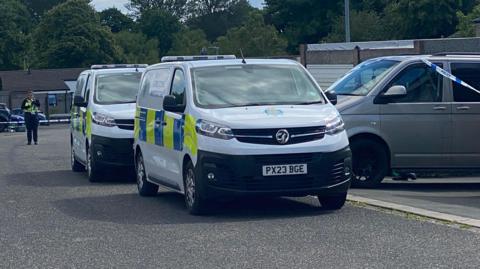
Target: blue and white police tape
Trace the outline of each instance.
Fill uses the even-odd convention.
[[[70,119],[56,119],[52,120],[40,120],[39,123],[69,123],[70,121]],[[25,121],[0,121],[0,124],[25,124]]]
[[[474,91],[479,94],[480,94],[480,91],[476,89],[467,83],[463,81],[457,77],[438,66],[427,60],[423,58],[421,60],[428,66],[432,68],[435,71],[445,77],[461,85]]]

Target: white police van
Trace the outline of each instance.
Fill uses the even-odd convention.
[[[133,139],[136,96],[138,92],[141,76],[147,65],[95,65],[83,72],[78,77],[71,110],[71,166],[73,171],[82,171],[87,170],[88,177],[91,182],[99,181],[103,172],[107,169],[122,166],[129,166],[133,168]]]
[[[187,208],[191,214],[204,214],[209,200],[226,196],[245,195],[299,196],[316,195],[324,208],[339,209],[344,205],[350,183],[351,165],[351,154],[343,122],[337,111],[308,73],[300,64],[289,60],[238,60],[233,56],[193,56],[175,57],[163,57],[162,63],[148,67],[142,77],[141,86],[137,101],[137,109],[135,123],[135,160],[139,195],[155,196],[160,185],[184,194]],[[333,94],[332,99],[334,104],[336,99]]]

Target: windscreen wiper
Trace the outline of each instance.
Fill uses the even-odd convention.
[[[361,96],[363,95],[351,93],[337,93],[337,95],[350,96]]]
[[[291,104],[294,105],[309,105],[318,104],[322,104],[325,102],[321,101],[318,101],[314,102],[304,102]]]

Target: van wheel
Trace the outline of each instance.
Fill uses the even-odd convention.
[[[325,196],[327,197],[318,196],[318,199],[323,209],[330,210],[337,210],[341,209],[344,205],[346,201],[347,193],[346,193],[335,196]]]
[[[353,175],[352,185],[355,187],[359,187],[372,188],[376,186],[387,176],[389,168],[388,154],[384,146],[377,142],[372,140],[360,140],[352,142],[350,146],[352,151],[353,159],[352,157]]]
[[[87,151],[87,163],[86,168],[88,176],[89,181],[93,183],[95,182],[99,182],[101,181],[100,176],[101,169],[100,168],[93,157],[92,152],[92,147],[89,147]]]
[[[79,162],[76,160],[75,153],[73,147],[73,145],[71,145],[71,167],[72,171],[77,172],[81,172],[85,171],[85,166],[84,166]]]
[[[137,158],[136,159],[136,175],[137,187],[139,195],[144,197],[155,196],[158,192],[159,186],[149,182],[146,179],[146,175],[144,163],[143,158],[141,154],[138,154]]]
[[[189,161],[184,169],[184,182],[185,202],[187,209],[191,215],[199,215],[206,214],[208,210],[207,207],[207,200],[203,196],[199,183],[200,183],[195,172],[193,164]]]

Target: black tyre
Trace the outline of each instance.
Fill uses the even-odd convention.
[[[74,153],[73,145],[71,145],[71,167],[72,171],[77,172],[81,172],[85,171],[85,166],[78,162],[75,156],[75,151]]]
[[[135,165],[136,173],[137,188],[140,196],[148,197],[149,196],[155,196],[158,192],[159,186],[149,182],[146,179],[146,175],[144,163],[143,158],[143,156],[139,153],[136,159],[136,167]]]
[[[347,193],[346,193],[334,196],[325,196],[327,197],[318,196],[318,199],[323,209],[332,210],[337,210],[341,209],[344,205],[346,201]]]
[[[184,169],[184,181],[185,201],[186,207],[190,214],[195,215],[202,215],[208,213],[208,202],[203,195],[202,189],[193,165],[189,160]]]
[[[384,145],[373,140],[354,140],[350,145],[353,157],[352,159],[353,169],[352,186],[357,187],[371,188],[375,187],[387,176],[389,169],[389,159],[387,150]]]
[[[101,180],[101,175],[102,169],[100,165],[96,163],[95,158],[93,158],[92,151],[91,147],[90,146],[87,151],[87,163],[86,168],[88,176],[89,181],[93,183],[94,182],[100,182]]]

